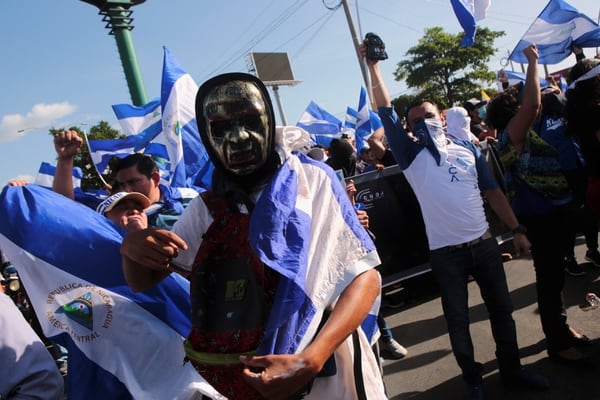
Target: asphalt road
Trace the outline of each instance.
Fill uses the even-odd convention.
[[[591,355],[598,367],[590,369],[578,369],[558,364],[547,357],[544,338],[537,309],[534,269],[530,258],[515,259],[504,263],[514,308],[513,316],[516,322],[519,343],[523,364],[547,376],[551,382],[551,388],[546,392],[529,392],[515,391],[502,386],[494,353],[495,347],[485,309],[476,284],[469,282],[471,327],[477,361],[484,363],[484,382],[487,400],[509,399],[520,400],[600,400],[600,308],[585,311],[579,306],[585,303],[585,294],[590,291],[600,295],[600,270],[584,260],[585,248],[582,240],[578,240],[576,255],[579,262],[583,264],[587,274],[581,277],[566,276],[564,295],[569,324],[592,339],[595,344],[582,350]],[[398,308],[384,308],[383,312],[397,340],[408,349],[408,356],[401,360],[385,360],[383,364],[384,378],[389,398],[395,400],[444,400],[465,399],[466,387],[460,376],[460,370],[452,354],[442,313],[440,300],[432,277],[428,274],[414,280],[408,281],[384,297],[397,303],[402,301],[404,305]]]

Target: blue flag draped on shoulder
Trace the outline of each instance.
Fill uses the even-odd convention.
[[[30,298],[45,335],[69,350],[69,369],[66,386],[68,399],[144,399],[189,398],[198,391],[214,398],[221,398],[187,362],[184,366],[183,338],[190,331],[189,308],[189,282],[174,273],[147,292],[133,293],[124,281],[119,250],[124,232],[103,216],[80,204],[37,185],[28,185],[23,187],[5,187],[0,195],[0,248],[17,269]]]
[[[250,241],[260,259],[281,274],[278,290],[258,354],[284,354],[295,353],[309,344],[321,320],[322,313],[353,279],[362,272],[379,265],[380,261],[374,245],[367,232],[360,224],[343,186],[332,169],[300,153],[287,159],[258,200],[250,222]],[[377,317],[379,305],[378,300],[361,326],[367,338],[372,341],[377,339]]]
[[[481,20],[486,18],[487,9],[490,7],[490,0],[451,0],[451,5],[458,20],[465,33],[461,43],[462,47],[472,46],[474,43],[477,26],[477,21]]]
[[[304,112],[301,116],[296,126],[300,127],[309,133],[311,140],[314,144],[319,144],[328,147],[333,138],[339,138],[342,130],[342,121],[319,106],[312,100]]]
[[[600,46],[600,26],[590,18],[583,14],[563,0],[550,0],[539,16],[534,21],[524,35],[510,55],[509,60],[527,64],[527,60],[523,53],[523,49],[532,43],[536,44],[539,54],[538,64],[557,64],[569,56],[572,52],[571,48],[573,44],[581,48]]]

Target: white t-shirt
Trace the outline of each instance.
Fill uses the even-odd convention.
[[[478,184],[478,179],[474,155],[472,151],[462,146],[449,141],[447,146],[448,152],[448,158],[438,167],[430,152],[425,149],[417,154],[414,160],[404,172],[407,179],[414,191],[419,202],[425,224],[430,249],[434,250],[443,247],[462,243],[481,237],[489,227],[486,219],[480,190]]]

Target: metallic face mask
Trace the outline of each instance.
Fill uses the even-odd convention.
[[[215,86],[206,96],[202,105],[204,117],[206,121],[206,131],[209,142],[219,160],[225,169],[234,174],[241,176],[251,174],[263,165],[267,160],[269,152],[270,134],[270,115],[267,111],[266,100],[257,86],[253,82],[236,80]]]

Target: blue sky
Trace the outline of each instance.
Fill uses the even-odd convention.
[[[252,1],[230,0],[208,2],[195,0],[149,0],[133,8],[134,28],[131,33],[148,98],[159,97],[162,66],[162,46],[166,46],[198,84],[219,73],[247,70],[247,54],[251,52],[287,52],[298,84],[293,87],[280,87],[279,91],[288,124],[295,124],[311,99],[342,120],[347,106],[356,107],[363,80],[343,8],[331,11],[326,8],[338,4],[338,0],[256,0]],[[48,129],[81,124],[84,129],[103,119],[118,127],[110,105],[131,102],[115,40],[108,32],[96,8],[79,0],[23,0],[0,2],[0,36],[4,37],[2,62],[0,68],[2,95],[0,99],[0,184],[15,178],[33,179],[42,160],[55,164],[55,155]],[[448,0],[359,0],[350,2],[351,10],[361,36],[370,31],[379,34],[386,43],[389,58],[382,66],[391,94],[395,96],[407,91],[402,82],[394,82],[392,74],[408,48],[415,45],[427,27],[442,26],[446,31],[455,33],[461,30]],[[479,24],[494,30],[504,30],[507,35],[495,41],[498,51],[489,64],[493,71],[502,68],[502,62],[546,4],[546,0],[493,0],[486,19]],[[598,2],[586,0],[567,0],[572,5],[596,21],[598,15]],[[566,62],[549,68],[551,72],[572,64],[574,57]],[[586,49],[586,55],[592,56],[595,49]]]

